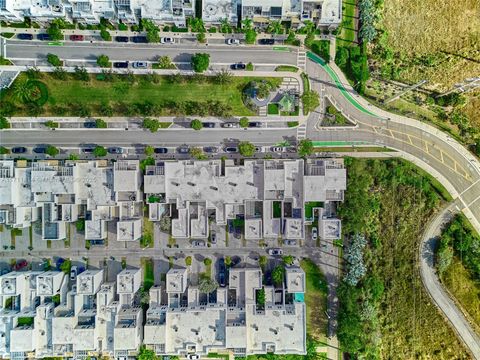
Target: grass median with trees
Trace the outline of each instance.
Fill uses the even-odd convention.
[[[189,76],[173,75],[169,76],[143,75],[116,75],[105,69],[101,77],[88,73],[82,68],[78,68],[74,73],[63,73],[59,79],[55,73],[41,73],[39,79],[29,79],[25,73],[20,74],[11,88],[0,93],[1,108],[0,115],[7,116],[78,116],[82,117],[99,116],[167,116],[172,115],[223,116],[251,116],[255,113],[246,107],[242,99],[242,91],[249,82],[260,79],[255,77],[230,77],[225,85],[217,82],[223,75],[209,77],[199,74]],[[265,78],[270,84],[281,84],[282,78]]]
[[[401,160],[373,160],[346,158],[348,188],[339,212],[342,220],[345,259],[343,268],[346,270],[338,289],[340,306],[338,318],[339,323],[338,336],[343,350],[358,358],[388,358],[411,359],[415,358],[458,359],[468,358],[466,351],[447,322],[432,303],[421,281],[418,266],[418,251],[422,235],[428,222],[444,201],[442,197],[443,190],[435,183],[431,183],[428,175],[413,165]]]

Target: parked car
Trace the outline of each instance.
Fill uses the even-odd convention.
[[[294,146],[290,146],[286,148],[287,152],[291,153],[295,153],[297,152],[297,148]]]
[[[195,240],[193,241],[192,242],[192,246],[195,247],[205,247],[205,241],[201,240]]]
[[[216,153],[218,152],[218,148],[213,146],[208,146],[210,147],[204,147],[204,151],[207,153]]]
[[[188,354],[187,357],[188,360],[196,360],[200,359],[200,356],[196,354]]]
[[[254,127],[258,128],[262,127],[262,123],[260,122],[249,122],[248,127]]]
[[[184,145],[182,146],[181,146],[177,148],[177,152],[180,154],[187,154],[189,153],[189,149],[188,145]]]
[[[71,266],[70,275],[70,280],[73,281],[75,280],[77,276],[77,272],[78,270],[77,266]]]
[[[282,152],[283,150],[283,148],[278,146],[273,146],[272,148],[271,146],[271,151],[274,152]]]
[[[22,33],[17,35],[17,38],[21,40],[31,40],[33,39],[33,35],[32,34]]]
[[[202,125],[203,123],[203,127],[208,128],[213,128],[215,127],[215,123],[213,122],[203,122]]]
[[[242,238],[241,237],[241,233],[242,231],[241,227],[237,226],[235,227],[234,228],[234,237],[238,239]]]
[[[147,37],[143,36],[134,36],[130,39],[135,43],[148,43]]]
[[[234,70],[244,70],[246,69],[246,65],[244,63],[240,62],[239,63],[235,63],[230,66],[231,69]]]
[[[261,39],[259,40],[259,44],[264,45],[274,45],[275,41],[276,40],[269,38],[271,39]]]
[[[15,154],[19,154],[24,153],[28,150],[24,147],[14,147],[11,149],[11,153]]]
[[[210,240],[212,244],[216,244],[217,240],[216,239],[216,232],[213,230],[211,231]]]
[[[129,42],[129,38],[126,36],[116,36],[115,39],[116,42],[122,42],[126,43]]]
[[[128,63],[129,65],[128,61],[124,61],[122,62],[114,62],[113,65],[115,68],[128,68]]]
[[[164,147],[154,148],[154,153],[159,154],[164,154],[168,153],[168,149]]]
[[[47,147],[45,146],[38,146],[32,149],[33,152],[39,154],[45,154],[47,149]]]
[[[160,41],[162,45],[163,44],[173,44],[175,43],[175,39],[171,37],[162,37]]]
[[[144,61],[135,61],[137,62],[133,62],[132,65],[133,68],[146,68],[148,67],[148,63]]]
[[[90,154],[93,153],[94,150],[96,146],[94,145],[90,145],[88,146],[84,146],[86,147],[82,148],[82,152],[86,154]]]
[[[86,121],[88,122],[84,122],[84,128],[96,128],[96,122],[94,121]]]
[[[318,237],[318,231],[316,227],[312,227],[311,236],[312,236],[312,240],[316,241]]]
[[[26,267],[27,267],[28,263],[26,260],[22,259],[22,260],[17,261],[14,266],[14,270],[17,271],[18,271]]]
[[[84,40],[84,36],[82,35],[70,35],[70,37],[69,37],[71,41],[82,41]]]
[[[269,249],[268,249],[267,253],[270,255],[275,256],[279,256],[283,255],[283,250],[278,248],[271,248]]]
[[[263,152],[263,148],[259,146],[256,146],[255,148],[255,152],[260,153],[258,152]]]
[[[230,38],[226,40],[226,44],[231,45],[240,45],[240,40],[238,39]]]
[[[239,127],[239,124],[238,123],[230,122],[226,122],[222,124],[222,127],[227,128],[235,128]]]
[[[295,240],[284,240],[284,245],[291,246],[295,246],[297,243],[297,241]]]
[[[111,154],[122,154],[124,153],[124,149],[120,147],[110,147],[106,150]]]
[[[37,35],[37,38],[38,40],[47,41],[51,40],[51,38],[49,34],[45,33],[41,33]]]
[[[226,268],[224,258],[220,258],[219,260],[218,277],[218,281],[219,285],[223,287],[227,284],[225,283],[226,275]]]
[[[238,152],[238,148],[233,146],[230,146],[225,148],[225,152],[230,153],[236,153]]]

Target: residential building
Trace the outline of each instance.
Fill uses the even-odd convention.
[[[202,2],[202,18],[206,24],[213,25],[217,25],[225,21],[233,26],[237,26],[238,20],[240,16],[241,10],[241,4],[242,0],[206,0]]]
[[[209,237],[209,218],[221,226],[234,221],[243,223],[243,229],[246,239],[260,240],[266,238],[301,239],[305,238],[305,225],[313,222],[313,215],[309,210],[315,205],[332,208],[332,204],[343,200],[343,194],[346,188],[346,171],[341,161],[337,160],[248,160],[238,166],[227,160],[222,168],[221,160],[199,161],[158,161],[156,165],[147,167],[144,177],[144,190],[148,199],[156,199],[149,204],[149,219],[156,222],[164,216],[171,216],[172,236],[176,238],[184,238],[205,239]]]

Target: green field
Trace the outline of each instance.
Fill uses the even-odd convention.
[[[349,46],[354,42],[355,38],[355,25],[354,20],[356,4],[355,5],[355,0],[343,0],[342,6],[343,8],[341,30],[337,37],[337,46]]]

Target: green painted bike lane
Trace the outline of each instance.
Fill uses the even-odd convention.
[[[359,110],[365,113],[377,117],[381,117],[376,114],[372,112],[365,108],[355,100],[345,88],[341,82],[337,75],[324,60],[315,54],[311,52],[307,52],[307,57],[321,66],[329,75],[335,83],[337,87],[348,101]]]

